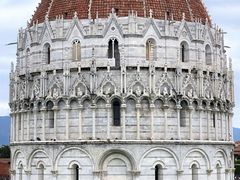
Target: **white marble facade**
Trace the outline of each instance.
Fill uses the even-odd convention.
[[[16,68],[12,68],[10,76],[11,140],[12,163],[11,168],[12,180],[83,180],[146,180],[150,179],[165,180],[233,180],[234,168],[232,151],[233,147],[232,136],[232,109],[234,105],[233,78],[231,59],[227,60],[224,48],[223,33],[219,28],[202,24],[198,19],[194,22],[186,22],[184,18],[180,21],[159,20],[151,18],[142,18],[130,13],[128,17],[117,17],[113,11],[107,19],[80,20],[76,13],[70,21],[58,17],[55,21],[50,21],[46,18],[45,23],[35,24],[19,31]]]

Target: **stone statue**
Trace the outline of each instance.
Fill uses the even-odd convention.
[[[168,88],[165,86],[163,89],[163,94],[164,96],[168,96],[169,95]]]
[[[187,95],[190,99],[191,98],[193,97],[193,89],[192,88],[188,90]]]
[[[32,98],[36,98],[34,97],[38,98],[40,94],[40,91],[39,82],[40,81],[36,80],[33,86]]]
[[[141,86],[136,86],[135,93],[137,96],[141,96],[142,92],[141,88],[139,87]]]
[[[84,94],[83,93],[80,87],[77,87],[76,92],[76,96],[80,97]]]
[[[57,98],[59,95],[57,88],[53,88],[52,96],[53,98]]]

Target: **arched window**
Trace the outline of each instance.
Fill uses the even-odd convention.
[[[24,179],[22,178],[23,176],[23,167],[22,163],[19,167],[19,180],[20,180]]]
[[[196,164],[193,164],[191,168],[192,174],[192,180],[198,180],[198,168]]]
[[[217,171],[217,180],[221,180],[221,167],[218,163],[216,167]]]
[[[44,46],[43,53],[43,57],[46,63],[49,64],[50,64],[51,60],[51,51],[50,53],[51,49],[49,42],[48,44],[47,42]]]
[[[209,45],[206,45],[205,50],[205,57],[206,65],[211,65],[212,63],[212,56],[211,49]]]
[[[155,53],[156,45],[155,40],[153,39],[149,39],[148,41],[147,39],[146,46],[146,59],[149,61],[153,61],[155,57],[156,51]]]
[[[180,127],[186,127],[187,113],[187,106],[188,106],[186,101],[182,101],[181,103],[180,118]]]
[[[79,180],[79,166],[76,164],[75,163],[72,167],[72,180]]]
[[[163,169],[162,165],[156,165],[155,168],[155,180],[163,180]]]
[[[40,164],[39,166],[38,173],[38,180],[44,180],[44,165]]]
[[[119,45],[117,39],[113,38],[109,40],[108,47],[108,58],[114,58],[115,60],[115,67],[118,68],[120,67],[120,60]]]
[[[54,113],[53,106],[54,106],[52,102],[48,102],[47,105],[47,112],[49,123],[49,128],[54,128]]]
[[[81,58],[81,45],[79,40],[74,40],[72,46],[72,56],[73,60],[80,60]]]
[[[120,113],[121,109],[121,104],[119,100],[118,99],[114,99],[112,104],[113,112],[113,125],[116,126],[120,126],[121,124],[121,119],[120,121],[121,117],[121,111]]]
[[[189,53],[188,55],[189,51],[189,47],[187,43],[187,41],[186,43],[185,41],[181,43],[180,46],[180,57],[182,62],[187,62],[189,58]]]

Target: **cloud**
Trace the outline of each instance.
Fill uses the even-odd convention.
[[[9,115],[9,111],[8,102],[0,102],[0,116],[8,116]]]

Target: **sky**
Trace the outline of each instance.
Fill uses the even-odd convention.
[[[0,0],[0,26],[1,24],[0,33],[0,116],[5,116],[9,114],[8,100],[9,98],[8,92],[9,88],[9,75],[11,63],[16,61],[16,46],[7,46],[5,45],[12,42],[16,42],[18,29],[21,27],[25,28],[27,25],[27,21],[30,19],[40,0]],[[240,6],[240,0],[203,0],[212,18],[212,22],[217,24],[220,27],[227,33],[225,36],[225,45],[231,47],[227,49],[227,55],[232,58],[233,62],[233,66],[235,78],[235,104],[233,122],[234,127],[240,127],[240,61],[240,12],[239,14]]]

